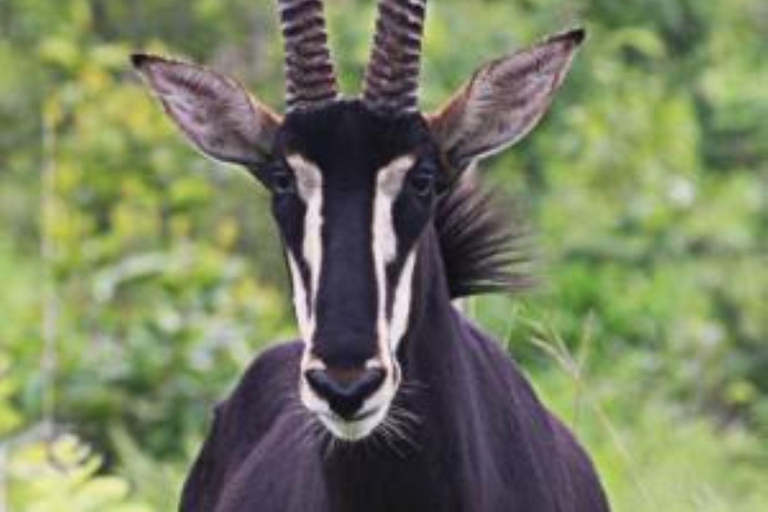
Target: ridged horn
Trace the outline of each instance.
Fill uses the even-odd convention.
[[[335,72],[328,44],[322,0],[278,0],[278,5],[285,49],[286,103],[288,111],[319,106],[337,98],[338,90]]]
[[[406,113],[415,112],[418,107],[418,85],[421,55],[421,44],[426,5],[426,0],[380,0],[378,8],[378,17],[371,55],[366,73],[363,97],[364,102],[372,109],[389,113]]]

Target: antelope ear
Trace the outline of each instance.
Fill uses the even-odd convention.
[[[586,34],[581,28],[554,36],[530,48],[488,63],[477,71],[466,85],[436,113],[429,115],[427,119],[435,138],[454,169],[462,170],[475,160],[497,152],[515,143],[532,130],[549,106],[555,93],[563,81],[576,51]]]
[[[255,170],[267,159],[272,150],[274,138],[281,121],[279,117],[257,101],[234,80],[196,65],[145,54],[134,54],[130,59],[156,97],[160,100],[166,112],[191,142],[201,151],[212,158],[225,162],[241,164]]]

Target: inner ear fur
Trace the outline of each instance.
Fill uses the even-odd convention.
[[[244,165],[252,170],[257,170],[268,159],[273,147],[275,136],[282,122],[281,118],[255,99],[235,80],[198,65],[147,54],[135,54],[131,58],[133,64],[162,105],[165,111],[190,142],[205,155],[220,161]]]
[[[576,51],[586,36],[583,29],[575,29],[551,37],[531,47],[490,62],[478,69],[470,80],[438,111],[426,117],[434,137],[453,169],[464,170],[474,161],[502,150],[518,141],[533,129],[551,104],[552,99],[566,76]]]

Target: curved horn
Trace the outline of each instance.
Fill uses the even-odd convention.
[[[393,113],[416,112],[421,50],[421,43],[426,5],[426,0],[381,0],[379,4],[379,12],[370,60],[366,73],[363,100],[371,109]]]
[[[338,95],[336,77],[328,45],[323,7],[321,0],[278,0],[278,4],[285,48],[286,102],[288,111],[315,106],[334,100]]]

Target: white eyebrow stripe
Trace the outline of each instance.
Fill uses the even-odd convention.
[[[314,335],[316,318],[315,310],[322,265],[323,250],[321,237],[324,220],[322,215],[323,199],[323,178],[320,168],[314,163],[299,154],[294,153],[285,158],[295,175],[298,193],[305,204],[304,230],[301,250],[303,259],[308,267],[311,286],[310,293],[310,308],[306,313],[307,319],[301,333],[309,345]],[[301,280],[301,275],[296,272],[295,279]]]
[[[322,174],[319,167],[314,163],[298,153],[294,153],[287,156],[286,160],[295,176],[297,186],[297,190],[301,198],[307,203],[310,197],[315,193],[320,191],[322,187]]]
[[[391,197],[397,196],[402,188],[402,184],[406,174],[413,166],[416,160],[415,156],[411,154],[407,154],[396,158],[385,166],[379,169],[377,177],[377,191]]]

